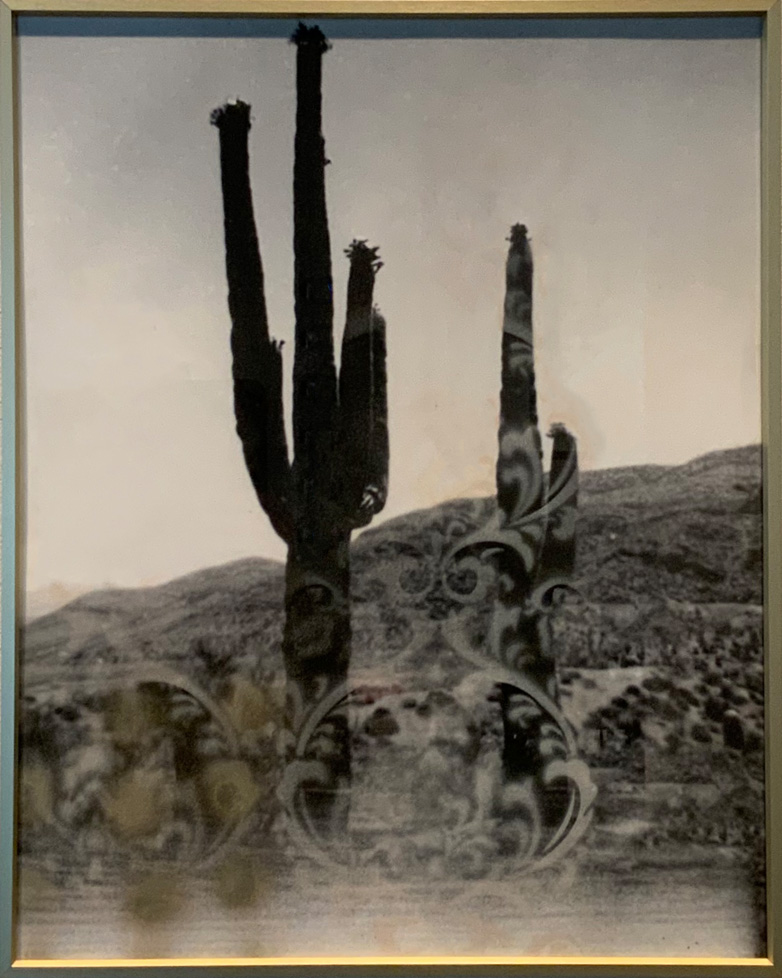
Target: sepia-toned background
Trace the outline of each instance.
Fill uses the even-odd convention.
[[[256,854],[239,850],[185,894],[155,871],[123,882],[116,916],[109,916],[101,864],[79,868],[85,885],[67,907],[46,874],[26,878],[27,953],[189,953],[195,930],[209,952],[259,954],[371,948],[392,954],[428,950],[523,953],[612,953],[751,954],[763,949],[757,913],[763,887],[750,862],[762,837],[762,719],[759,328],[759,40],[756,20],[724,21],[704,40],[692,26],[647,28],[628,38],[619,26],[504,25],[505,37],[425,37],[431,27],[400,25],[397,38],[359,39],[357,25],[335,23],[324,78],[328,194],[339,325],[346,272],[339,250],[357,235],[379,245],[384,262],[375,295],[388,322],[391,490],[384,516],[354,546],[356,665],[374,668],[376,652],[403,653],[442,616],[436,600],[389,600],[377,585],[407,570],[394,547],[427,548],[446,539],[453,521],[478,528],[490,515],[496,457],[500,334],[507,230],[517,220],[529,226],[535,258],[535,346],[541,427],[563,420],[578,438],[583,474],[576,581],[586,603],[564,608],[557,634],[563,707],[600,785],[599,809],[585,848],[542,887],[514,884],[417,893],[378,883],[356,891],[330,883],[333,911],[316,894],[281,892]],[[237,94],[253,103],[252,174],[272,329],[292,361],[290,177],[293,109],[291,23],[260,37],[237,37],[247,26],[218,25],[206,36],[155,37],[156,29],[120,26],[86,38],[72,21],[49,37],[28,20],[21,41],[23,271],[26,381],[28,678],[54,666],[86,678],[96,664],[166,661],[195,671],[216,696],[246,720],[247,700],[276,681],[282,551],[255,502],[233,429],[216,135],[208,111]],[[115,740],[144,734],[128,717],[147,708],[131,696],[112,731]],[[28,793],[27,813],[45,818],[45,781]],[[377,813],[377,786],[368,775],[358,813]],[[437,682],[454,684],[459,669],[442,653]],[[115,796],[107,811],[120,835],[128,829]],[[728,711],[741,714],[741,748],[725,721]],[[473,932],[463,923],[489,907],[489,921]],[[195,575],[148,591],[120,590],[163,583],[193,570]],[[462,34],[495,30],[472,22]],[[238,670],[219,675],[232,655]]]

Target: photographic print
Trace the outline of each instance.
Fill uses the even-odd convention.
[[[185,19],[19,17],[22,473],[17,953],[22,960],[431,956],[763,957],[766,953],[763,588],[760,356],[760,19]]]

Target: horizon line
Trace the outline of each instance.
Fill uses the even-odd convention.
[[[28,591],[23,588],[21,606],[25,605],[25,598],[44,595],[47,591],[60,589],[72,593],[61,602],[31,617],[21,613],[17,616],[21,623],[28,624],[57,611],[84,595],[117,591],[141,591],[159,588],[203,572],[248,561],[260,561],[284,567],[285,559],[256,554],[238,557],[217,563],[208,564],[152,583],[128,584],[116,584],[105,582],[96,585],[53,580],[46,584]],[[579,474],[616,471],[637,468],[681,468],[710,456],[753,449],[762,450],[762,442],[752,442],[703,452],[681,463],[636,463],[581,469]],[[430,506],[423,506],[390,516],[366,527],[354,538],[353,543],[366,532],[378,528],[388,522],[462,500],[479,500],[492,499],[492,495],[481,494],[472,496],[457,496],[442,500]]]

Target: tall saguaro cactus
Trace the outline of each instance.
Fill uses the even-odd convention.
[[[291,39],[297,48],[297,100],[294,163],[294,270],[295,348],[293,372],[293,462],[289,461],[283,413],[281,345],[270,338],[265,302],[262,265],[253,212],[248,159],[249,106],[242,102],[229,103],[213,112],[212,121],[219,128],[236,423],[248,471],[262,508],[287,548],[283,653],[289,692],[289,724],[294,735],[318,703],[346,682],[350,657],[349,543],[352,530],[369,523],[386,501],[388,463],[385,322],[373,306],[374,279],[381,264],[374,249],[355,239],[346,251],[350,266],[339,379],[334,360],[332,273],[325,189],[325,150],[321,126],[322,57],[330,45],[319,28],[300,25]],[[351,768],[346,716],[335,710],[328,717],[331,728],[319,758],[328,770],[328,783],[310,801],[311,815],[324,822],[334,815],[334,793],[347,785]]]
[[[515,817],[525,823],[527,843],[518,849],[523,860],[549,862],[571,849],[589,825],[595,793],[586,765],[577,756],[577,740],[559,705],[551,619],[562,595],[570,588],[574,566],[578,484],[576,441],[561,424],[552,426],[553,450],[548,475],[544,470],[542,443],[538,426],[532,318],[533,260],[525,225],[512,226],[507,261],[501,364],[499,447],[496,469],[497,511],[485,526],[461,538],[448,556],[448,567],[472,570],[474,600],[480,601],[491,586],[493,604],[486,646],[487,667],[498,676],[503,733],[502,764],[504,786],[513,786],[517,815],[507,812],[511,827]],[[488,565],[490,572],[483,575],[482,565]]]
[[[561,425],[552,426],[553,448],[548,480],[544,474],[542,447],[537,415],[532,318],[533,260],[525,225],[515,225],[511,230],[506,269],[506,290],[503,325],[497,496],[500,534],[506,544],[500,557],[501,583],[492,621],[492,645],[497,656],[556,704],[558,697],[554,654],[551,637],[551,616],[558,592],[569,587],[575,558],[575,523],[577,502],[578,472],[575,438]],[[535,751],[518,751],[510,766],[536,767]]]

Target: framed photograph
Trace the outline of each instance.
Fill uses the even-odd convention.
[[[782,614],[781,41],[779,1],[379,0],[225,0],[16,0],[0,5],[0,219],[2,223],[2,687],[0,778],[0,951],[3,974],[176,973],[382,974],[782,976]]]

